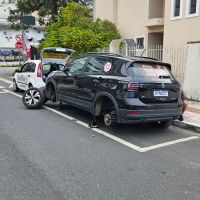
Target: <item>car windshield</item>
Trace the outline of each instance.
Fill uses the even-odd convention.
[[[128,67],[127,71],[130,76],[136,77],[140,78],[140,77],[144,78],[148,78],[165,79],[172,79],[172,76],[170,72],[166,66],[154,63],[133,63]]]

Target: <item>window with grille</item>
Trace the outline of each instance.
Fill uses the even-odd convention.
[[[136,37],[135,40],[137,50],[138,49],[144,49],[144,37]]]

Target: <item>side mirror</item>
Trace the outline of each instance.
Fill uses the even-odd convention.
[[[17,72],[17,73],[21,72],[21,69],[16,69],[15,72]]]

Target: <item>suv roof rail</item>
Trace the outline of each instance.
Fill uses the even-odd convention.
[[[124,55],[120,54],[113,53],[107,52],[88,52],[88,54],[98,54],[105,55],[109,55],[113,56],[111,55],[121,57],[126,57]]]
[[[113,53],[107,52],[88,52],[88,54],[96,54],[107,55],[116,56],[124,58],[126,57],[133,58],[140,58],[149,59],[157,61],[159,60],[154,58],[142,56],[130,56],[132,57],[122,55],[122,54]]]

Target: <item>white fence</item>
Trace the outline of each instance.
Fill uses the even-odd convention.
[[[193,100],[200,101],[200,76],[199,78],[200,72],[200,50],[200,43],[189,43],[191,44],[187,44],[187,64],[185,74],[184,84],[183,88],[185,93],[188,98]]]
[[[182,48],[164,48],[163,51],[163,59],[162,61],[169,63],[170,63],[172,67],[172,71],[175,76],[179,81],[181,84],[182,86],[184,82],[185,71],[187,63],[187,48],[185,47]]]

